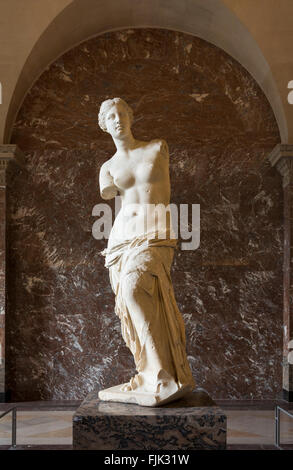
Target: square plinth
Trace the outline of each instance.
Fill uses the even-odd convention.
[[[73,417],[73,448],[81,450],[210,450],[226,449],[227,420],[223,412],[209,396],[206,392],[199,388],[180,399],[166,405],[155,407],[148,407],[131,404],[101,401],[98,397],[98,391],[94,391],[89,394],[75,413]]]

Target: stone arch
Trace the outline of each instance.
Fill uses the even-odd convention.
[[[222,49],[244,66],[261,87],[265,94],[274,112],[278,125],[282,142],[288,142],[288,127],[281,99],[269,66],[260,48],[249,32],[235,15],[219,0],[169,0],[166,5],[166,0],[144,0],[137,2],[130,0],[120,0],[118,3],[114,0],[73,0],[54,20],[39,38],[26,61],[18,79],[10,104],[6,120],[4,142],[9,144],[14,121],[20,107],[28,91],[47,66],[68,50],[87,39],[105,32],[128,28],[135,28],[146,27],[166,29],[187,33],[204,39]]]

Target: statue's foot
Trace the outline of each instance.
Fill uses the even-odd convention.
[[[100,391],[99,396],[100,400],[105,401],[121,402],[153,407],[163,405],[183,397],[185,395],[193,390],[194,386],[190,384],[183,385],[173,384],[165,384],[165,386],[159,388],[158,392],[154,392],[146,391],[143,386],[138,387],[134,389],[128,389],[133,386],[135,382],[131,385],[131,381],[125,384],[119,385]]]
[[[143,380],[140,374],[137,374],[133,377],[132,377],[128,383],[122,385],[121,387],[121,391],[130,392],[128,391],[133,391],[139,389],[141,389],[143,386]]]
[[[121,391],[135,391],[144,393],[163,394],[167,391],[177,391],[180,387],[171,375],[162,368],[156,375],[151,375],[144,372],[140,372],[131,378],[128,383],[121,385]]]

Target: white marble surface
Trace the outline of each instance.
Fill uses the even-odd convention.
[[[115,296],[115,311],[121,322],[122,336],[133,356],[137,372],[128,382],[99,392],[100,400],[134,403],[144,406],[155,406],[172,401],[194,389],[195,384],[186,355],[185,325],[175,299],[170,273],[176,241],[167,212],[170,202],[169,152],[167,144],[164,140],[157,139],[147,142],[136,139],[132,133],[133,111],[122,98],[112,98],[104,101],[101,105],[99,115],[99,127],[111,135],[117,151],[101,166],[99,178],[100,194],[103,199],[108,200],[120,194],[122,206],[116,218],[109,237],[107,248],[102,253],[105,257],[105,265],[109,270],[111,286]]]

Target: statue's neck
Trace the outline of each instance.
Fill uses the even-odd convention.
[[[118,153],[126,153],[136,147],[136,141],[132,134],[130,133],[129,135],[125,136],[123,136],[123,138],[116,139],[118,138],[113,138],[113,140],[114,142]]]

